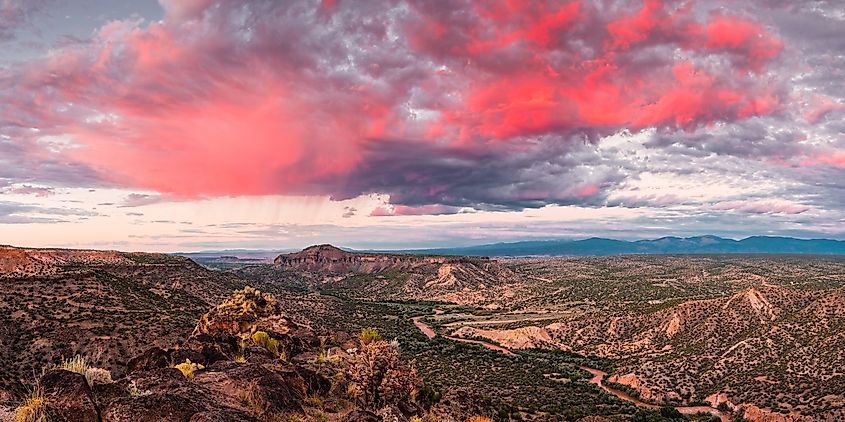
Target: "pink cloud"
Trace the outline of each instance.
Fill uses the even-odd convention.
[[[398,18],[379,3],[355,8],[339,1],[296,5],[226,2],[160,0],[166,12],[166,20],[145,25],[130,21],[114,21],[101,28],[89,43],[57,49],[47,57],[18,68],[13,78],[3,78],[4,102],[15,112],[1,118],[0,126],[38,127],[39,135],[67,135],[76,143],[63,156],[97,170],[112,183],[156,191],[174,198],[237,195],[286,194],[353,195],[367,192],[367,187],[349,193],[344,178],[361,166],[365,148],[373,139],[399,143],[411,140],[458,150],[494,148],[503,140],[511,148],[534,135],[609,134],[624,128],[636,130],[651,127],[686,129],[776,112],[782,104],[762,76],[741,71],[747,68],[759,71],[778,56],[782,46],[764,27],[745,18],[714,14],[699,23],[688,9],[669,9],[662,1],[650,0],[640,9],[608,16],[585,2],[490,2],[467,5],[463,14],[411,0],[408,13]],[[642,48],[657,46],[686,52],[690,59],[665,58],[642,65],[635,59]],[[439,206],[407,207],[397,203],[392,214],[440,213]],[[601,186],[572,187],[571,197],[586,198],[600,193]],[[713,56],[731,58],[704,65]]]

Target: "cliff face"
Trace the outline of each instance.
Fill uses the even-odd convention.
[[[491,262],[486,258],[476,258],[390,254],[353,253],[344,251],[331,245],[317,245],[305,249],[299,252],[280,255],[274,260],[274,264],[284,269],[327,273],[344,274],[349,272],[366,274],[390,271],[407,270],[426,265],[456,263],[468,260],[483,262]]]

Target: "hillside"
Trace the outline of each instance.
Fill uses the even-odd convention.
[[[117,373],[122,371],[121,364],[139,347],[152,344],[169,344],[188,334],[193,320],[212,304],[218,302],[233,290],[243,286],[241,281],[229,275],[204,269],[186,258],[157,254],[51,249],[30,249],[3,247],[0,251],[0,289],[0,347],[5,351],[0,358],[0,395],[21,391],[22,381],[48,363],[83,352],[96,364]]]
[[[498,261],[480,257],[431,256],[348,252],[329,245],[320,245],[307,248],[299,252],[280,255],[275,259],[273,269],[257,266],[243,270],[247,277],[257,277],[267,282],[288,277],[292,274],[298,274],[296,283],[303,288],[317,288],[342,294],[351,298],[374,298],[394,300],[414,300],[450,302],[462,304],[492,304],[519,294],[519,276]]]
[[[845,241],[822,239],[800,239],[785,237],[755,236],[739,240],[727,239],[715,236],[698,236],[685,238],[670,237],[648,240],[627,241],[601,238],[592,238],[581,240],[556,240],[501,243],[464,247],[412,250],[402,251],[403,253],[475,256],[601,256],[632,254],[800,254],[845,255]]]

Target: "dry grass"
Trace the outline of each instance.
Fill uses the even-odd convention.
[[[30,393],[30,395],[15,409],[14,422],[49,422],[50,419],[47,413],[46,404],[46,398],[42,387],[37,383]]]
[[[70,359],[63,359],[59,368],[84,375],[89,386],[93,386],[96,383],[111,383],[112,381],[111,373],[105,369],[91,366],[84,357],[77,355]]]

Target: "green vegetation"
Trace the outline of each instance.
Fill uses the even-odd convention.
[[[200,364],[192,362],[190,359],[186,359],[184,363],[177,364],[172,367],[179,370],[185,377],[187,380],[192,381],[194,380],[196,371],[204,369],[204,366]]]

